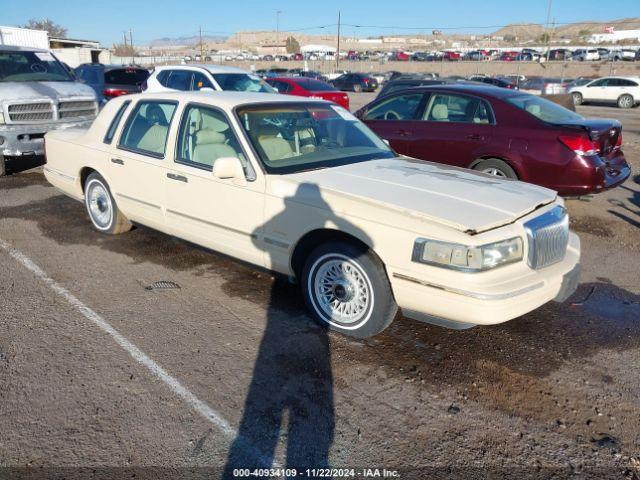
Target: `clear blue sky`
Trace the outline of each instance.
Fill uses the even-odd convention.
[[[280,25],[282,30],[302,28],[336,23],[337,11],[342,10],[342,21],[347,24],[416,27],[424,27],[427,33],[433,27],[469,27],[531,22],[542,23],[546,22],[548,0],[371,0],[367,1],[349,0],[296,1],[290,0],[267,1],[219,0],[185,1],[181,0],[0,0],[0,25],[21,25],[31,18],[47,17],[68,28],[68,37],[99,40],[107,46],[121,41],[123,30],[133,29],[134,43],[144,43],[157,38],[196,35],[200,26],[209,34],[228,34],[240,30],[275,29],[277,10],[281,10]],[[571,22],[589,20],[602,21],[625,17],[640,17],[640,0],[553,0],[551,16],[558,22]],[[345,35],[369,35],[399,33],[411,33],[411,30],[344,27]],[[335,27],[323,30],[309,30],[308,33],[335,32]],[[485,33],[492,30],[464,29],[469,32]]]

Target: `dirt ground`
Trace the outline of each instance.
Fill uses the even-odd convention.
[[[226,465],[229,479],[236,467],[276,466],[354,468],[338,478],[366,477],[369,469],[384,469],[404,479],[459,478],[640,478],[640,174],[640,111],[600,107],[579,107],[584,115],[620,118],[624,127],[624,150],[635,172],[627,183],[588,202],[568,200],[573,229],[581,234],[584,272],[578,292],[565,304],[549,304],[527,315],[501,325],[456,332],[399,317],[387,331],[372,340],[357,341],[322,330],[307,315],[296,287],[242,264],[144,227],[114,238],[94,232],[82,205],[62,195],[48,185],[39,170],[29,170],[0,180],[0,478],[221,478]],[[156,281],[174,281],[180,288],[147,289]],[[364,94],[351,99],[355,108],[372,98]],[[322,478],[324,472],[303,472],[297,478]]]

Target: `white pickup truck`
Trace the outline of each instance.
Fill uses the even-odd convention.
[[[95,92],[91,88],[76,81],[63,65],[47,50],[9,46],[0,46],[0,176],[5,175],[6,160],[18,163],[23,156],[44,154],[44,134],[50,130],[77,127],[88,127],[96,116],[98,109]]]

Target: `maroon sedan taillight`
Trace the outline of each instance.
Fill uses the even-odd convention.
[[[581,135],[576,136],[559,136],[558,138],[561,143],[578,155],[583,156],[588,156],[597,155],[599,151],[596,145],[588,137]]]

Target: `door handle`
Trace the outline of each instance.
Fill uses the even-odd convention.
[[[171,173],[167,173],[166,176],[170,179],[183,182],[186,183],[188,183],[188,181],[187,177],[184,176]]]
[[[401,130],[396,131],[397,134],[403,137],[407,137],[412,135],[412,132],[404,129],[399,129]]]
[[[124,161],[118,158],[113,158],[112,157],[111,162],[115,164],[124,165]]]
[[[468,134],[466,138],[470,140],[482,140],[484,139],[483,136],[482,136],[478,134],[470,134],[469,136]]]

